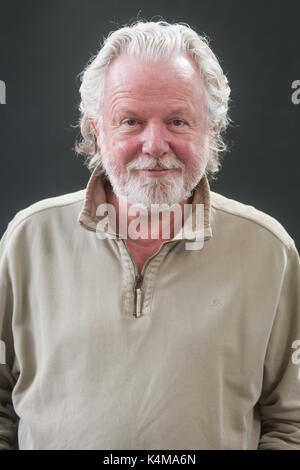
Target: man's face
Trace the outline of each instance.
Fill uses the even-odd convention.
[[[102,159],[102,165],[110,181],[114,191],[118,197],[127,197],[129,204],[140,203],[148,207],[152,204],[175,204],[187,199],[203,175],[208,159],[208,131],[206,121],[204,85],[200,74],[191,60],[182,54],[170,60],[153,64],[147,64],[123,54],[113,60],[107,71],[103,108],[103,127],[98,138]]]

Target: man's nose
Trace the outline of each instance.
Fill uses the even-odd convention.
[[[163,123],[148,123],[142,134],[142,150],[144,155],[152,156],[158,158],[169,154],[170,149],[167,137],[167,133]]]

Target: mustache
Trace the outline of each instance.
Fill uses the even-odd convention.
[[[184,169],[185,165],[174,156],[168,156],[159,158],[140,156],[135,160],[127,165],[126,166],[127,171],[129,172],[132,170],[140,170],[163,169]]]

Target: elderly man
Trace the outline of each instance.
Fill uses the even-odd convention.
[[[0,371],[0,447],[5,449],[300,449],[300,374],[299,257],[293,240],[279,222],[255,208],[227,198],[210,190],[208,180],[220,169],[219,154],[225,148],[221,135],[228,123],[229,84],[215,56],[204,39],[187,26],[142,22],[117,30],[108,37],[99,53],[90,62],[82,75],[81,98],[81,139],[76,145],[92,173],[86,189],[37,202],[16,214],[2,238],[0,256],[0,330],[3,356]],[[14,424],[19,417],[17,436]]]

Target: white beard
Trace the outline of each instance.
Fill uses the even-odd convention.
[[[207,160],[200,157],[194,164],[190,171],[191,176],[187,177],[185,170],[185,165],[174,156],[169,156],[161,158],[147,157],[142,156],[129,163],[126,167],[126,173],[120,172],[119,165],[115,162],[113,157],[110,153],[106,151],[102,142],[101,161],[102,171],[110,182],[114,192],[118,198],[127,198],[128,204],[140,204],[150,209],[152,204],[165,204],[171,206],[185,200],[191,196],[194,189],[201,179],[204,173]],[[133,169],[150,169],[158,166],[164,168],[179,168],[172,175],[160,176],[156,177],[134,174]]]

